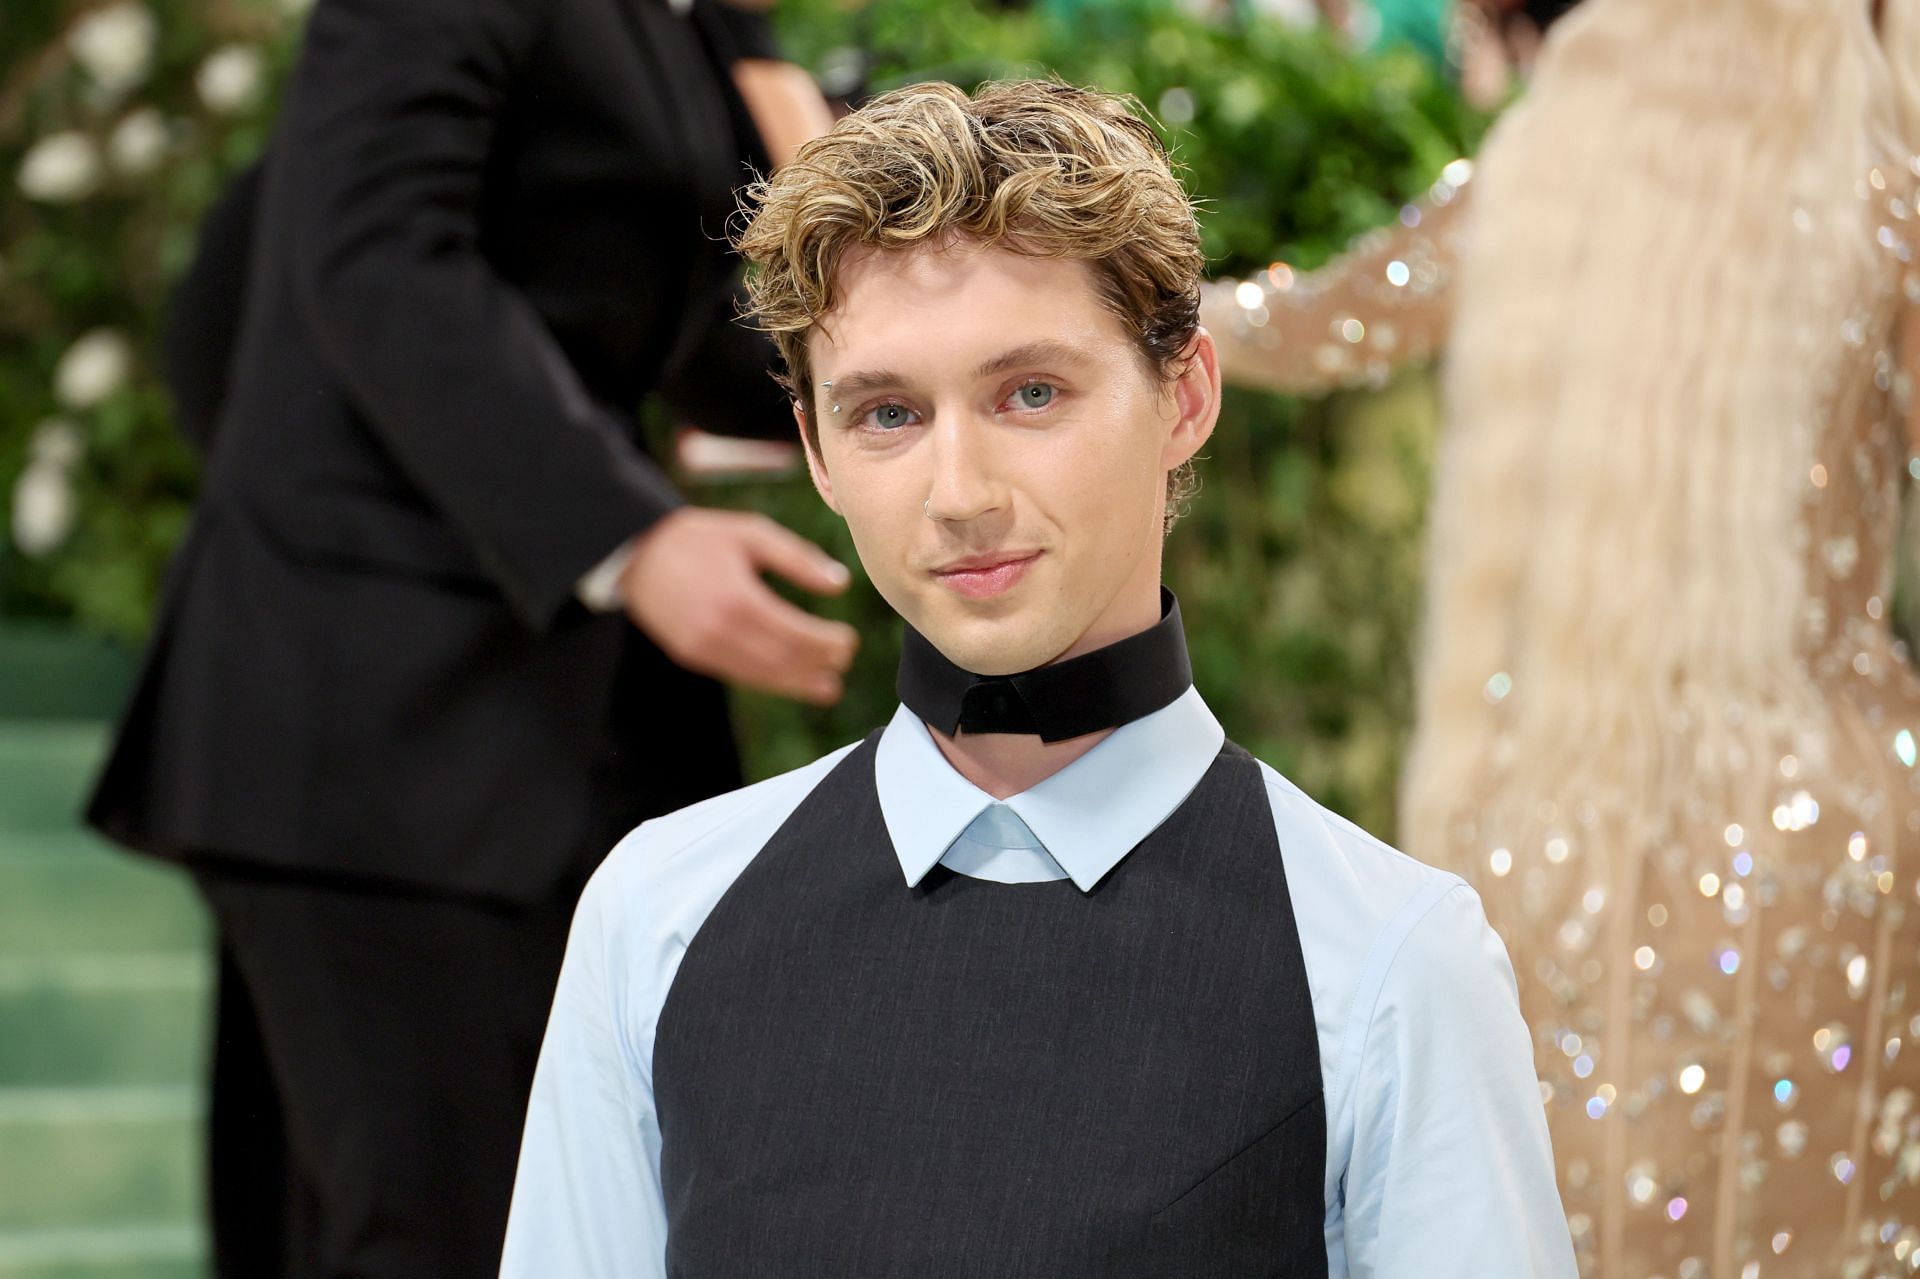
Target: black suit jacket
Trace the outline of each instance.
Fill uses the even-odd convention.
[[[165,855],[220,858],[531,900],[586,869],[627,826],[739,782],[721,689],[672,665],[622,618],[590,616],[572,597],[581,574],[683,500],[636,437],[635,408],[653,390],[711,431],[781,435],[791,419],[768,375],[772,346],[733,319],[735,267],[723,238],[748,161],[766,164],[725,68],[756,29],[700,0],[683,16],[660,0],[319,0],[260,181],[236,352],[219,386],[218,424],[195,522],[173,567],[142,676],[88,813],[96,826],[129,845]]]

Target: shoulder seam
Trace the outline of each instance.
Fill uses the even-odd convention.
[[[1319,804],[1271,765],[1255,757],[1264,775],[1276,823],[1281,820],[1279,802],[1305,802],[1327,826],[1327,836],[1337,840],[1339,836],[1358,837],[1371,847],[1419,867],[1427,876],[1376,934],[1376,940],[1362,965],[1350,997],[1328,1103],[1329,1156],[1338,1150],[1343,1137],[1350,1150],[1357,1103],[1353,1087],[1385,983],[1406,942],[1423,919],[1441,902],[1458,890],[1472,888],[1461,876],[1417,860]]]

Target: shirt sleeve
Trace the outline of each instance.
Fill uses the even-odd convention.
[[[1346,1251],[1353,1279],[1392,1279],[1415,1274],[1434,1279],[1574,1279],[1575,1267],[1569,1231],[1557,1190],[1545,1117],[1510,962],[1471,888],[1462,883],[1443,895],[1411,929],[1391,965],[1370,1021],[1355,1086],[1354,1143],[1345,1178]]]
[[[1445,343],[1449,331],[1469,188],[1442,179],[1425,200],[1402,211],[1401,221],[1356,239],[1345,254],[1319,269],[1303,275],[1280,263],[1248,279],[1215,281],[1203,287],[1200,320],[1214,338],[1226,382],[1294,395],[1319,395],[1345,388],[1381,385],[1399,366],[1431,360]]]
[[[625,541],[579,579],[575,587],[575,595],[586,608],[595,613],[609,614],[622,611],[623,603],[620,588],[621,580],[632,560],[639,538]]]
[[[658,1171],[660,1142],[649,1077],[639,1065],[630,1040],[624,958],[619,859],[610,857],[590,882],[577,908],[531,1094],[504,1248],[501,1279],[651,1279],[665,1276],[665,1211]]]

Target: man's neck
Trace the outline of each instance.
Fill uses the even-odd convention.
[[[929,726],[929,733],[950,765],[976,787],[999,800],[1024,792],[1075,762],[1116,730],[1110,729],[1048,744],[1033,734],[958,734],[951,736]]]
[[[928,724],[929,733],[951,766],[970,782],[996,799],[1005,799],[1033,787],[1083,757],[1115,730],[1111,728],[1049,743],[1036,734],[986,733],[947,733]],[[1143,564],[1134,582],[1122,594],[1118,605],[1089,628],[1077,641],[1047,664],[1055,665],[1151,629],[1161,618],[1160,564],[1157,556]]]

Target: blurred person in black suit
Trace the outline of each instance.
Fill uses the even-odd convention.
[[[209,243],[182,293],[168,349],[183,418],[207,447],[204,494],[167,586],[142,674],[88,815],[119,842],[190,865],[215,913],[222,953],[211,1148],[216,1265],[222,1275],[476,1276],[496,1268],[523,1106],[575,893],[606,848],[641,820],[740,784],[721,680],[823,703],[837,698],[855,635],[778,599],[762,571],[831,594],[847,577],[821,550],[761,517],[689,507],[639,440],[636,409],[651,392],[707,431],[783,438],[792,430],[764,338],[734,322],[734,270],[723,234],[746,163],[769,163],[747,104],[827,118],[779,69],[762,19],[696,0],[320,0],[267,158],[209,221]]]

